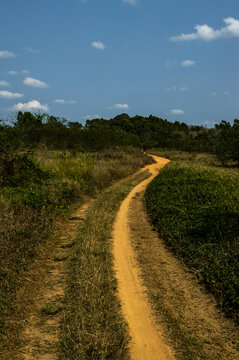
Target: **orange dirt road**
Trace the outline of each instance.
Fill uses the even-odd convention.
[[[138,193],[146,189],[146,187],[158,173],[160,169],[167,164],[169,160],[155,156],[153,156],[156,163],[145,167],[143,170],[148,169],[152,175],[134,188],[123,202],[117,215],[113,233],[113,251],[115,263],[116,276],[118,280],[118,290],[119,296],[122,306],[123,315],[128,323],[131,339],[130,348],[131,360],[170,360],[174,359],[172,351],[164,342],[162,334],[155,322],[152,314],[151,309],[146,293],[146,289],[142,284],[139,267],[136,261],[134,252],[131,245],[130,236],[130,231],[128,223],[128,214],[131,199]]]

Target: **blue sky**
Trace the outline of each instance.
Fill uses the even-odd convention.
[[[239,4],[238,0],[137,0],[3,0],[0,4],[0,27],[1,31],[0,52],[0,117],[11,119],[18,110],[38,112],[43,111],[75,121],[84,123],[86,118],[99,117],[109,118],[123,112],[133,115],[147,115],[152,114],[173,121],[177,120],[192,124],[211,126],[223,120],[232,121],[239,116]]]

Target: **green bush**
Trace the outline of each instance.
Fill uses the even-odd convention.
[[[166,241],[179,256],[184,260],[188,267],[196,271],[207,287],[215,296],[220,306],[226,313],[239,319],[239,244],[239,199],[238,176],[234,174],[226,174],[222,171],[182,165],[171,163],[154,180],[149,186],[146,192],[146,204],[153,222]]]

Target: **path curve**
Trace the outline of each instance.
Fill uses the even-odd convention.
[[[145,167],[142,171],[148,169],[152,175],[147,179],[136,186],[122,203],[115,221],[113,235],[113,251],[115,263],[116,276],[118,280],[118,290],[119,296],[122,306],[123,315],[128,323],[130,335],[132,340],[130,346],[131,360],[172,360],[174,357],[171,349],[164,343],[162,334],[154,320],[146,293],[146,289],[142,283],[140,272],[130,240],[130,231],[128,223],[128,217],[130,202],[133,197],[138,193],[146,189],[146,187],[158,173],[160,169],[164,167],[169,161],[169,160],[156,156],[152,156],[156,163]]]

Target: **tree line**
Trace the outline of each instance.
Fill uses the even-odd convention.
[[[215,154],[224,166],[231,160],[239,164],[239,120],[235,119],[232,125],[224,120],[213,128],[208,128],[201,126],[190,126],[183,122],[172,122],[152,115],[145,117],[137,115],[132,117],[124,113],[108,120],[102,118],[100,119],[87,120],[84,126],[78,122],[72,122],[65,119],[46,114],[33,114],[29,112],[23,112],[19,111],[15,120],[12,124],[0,120],[0,146],[5,148],[12,147],[18,148],[21,147],[26,148],[39,146],[41,144],[50,149],[55,149],[77,151],[96,151],[115,146],[126,146],[131,145],[145,149],[154,148],[164,148],[173,149],[191,152],[205,152]]]

